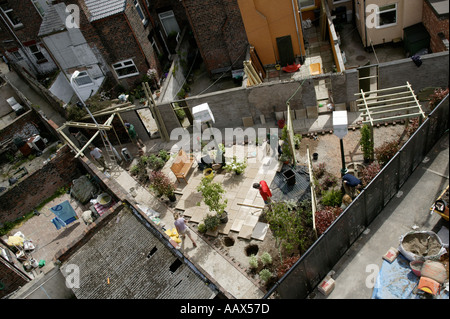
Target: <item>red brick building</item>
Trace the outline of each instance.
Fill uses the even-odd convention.
[[[21,1],[5,0],[0,0],[0,48],[1,54],[6,56],[8,60],[17,64],[35,75],[47,73],[57,69],[57,67],[50,55],[42,44],[38,36],[39,29],[42,22],[42,10],[45,10],[39,4],[39,0],[25,0]]]
[[[449,12],[448,1],[436,0],[424,0],[423,9],[423,16],[422,20],[425,27],[428,31],[431,37],[430,44],[432,52],[449,51]]]
[[[235,69],[242,69],[248,46],[248,42],[239,7],[236,0],[182,0],[200,52],[207,69],[211,75]]]

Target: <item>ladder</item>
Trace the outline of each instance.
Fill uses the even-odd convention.
[[[117,166],[122,160],[116,149],[114,148],[107,137],[105,132],[102,130],[100,134],[101,137],[104,145],[107,156],[109,160],[109,164],[111,169],[115,169]]]

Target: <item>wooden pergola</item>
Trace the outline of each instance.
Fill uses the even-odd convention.
[[[363,90],[355,95],[360,96],[360,98],[356,100],[359,110],[363,112],[362,115],[364,124],[370,124],[371,128],[375,124],[392,120],[406,120],[419,117],[420,121],[424,119],[426,116],[409,82],[406,82],[407,85],[365,92]]]

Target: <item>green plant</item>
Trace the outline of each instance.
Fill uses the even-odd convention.
[[[249,258],[249,264],[251,269],[255,269],[258,268],[258,259],[255,255],[251,255]]]
[[[227,172],[235,172],[235,174],[239,175],[243,173],[245,170],[247,166],[247,162],[246,161],[242,162],[237,161],[237,160],[236,156],[233,156],[233,159],[231,163],[225,165],[224,168]]]
[[[165,161],[161,158],[153,154],[149,156],[147,161],[148,165],[151,169],[156,171],[160,170],[164,167],[165,163]]]
[[[341,190],[337,189],[330,189],[332,190],[325,191],[322,195],[321,203],[325,206],[331,206],[333,207],[340,206],[342,201],[343,194],[342,194]]]
[[[277,240],[281,244],[289,251],[291,251],[303,241],[300,238],[303,231],[303,227],[301,215],[297,210],[290,210],[286,202],[274,202],[271,206],[271,210],[266,211],[266,216],[267,222]]]
[[[269,281],[273,276],[272,272],[271,271],[267,269],[264,269],[260,271],[259,276],[261,279],[262,280],[265,282]]]
[[[224,212],[227,205],[228,200],[222,198],[225,191],[221,183],[213,183],[210,179],[203,177],[200,184],[197,188],[197,191],[201,193],[203,197],[203,200],[208,207],[211,212],[215,212],[218,216],[220,218]]]
[[[150,180],[150,187],[160,196],[164,195],[168,196],[172,196],[173,195],[175,190],[175,186],[170,180],[163,172],[159,171],[152,171],[149,176]]]
[[[162,160],[166,162],[168,161],[170,157],[169,153],[165,150],[160,150],[158,154],[158,155]]]
[[[375,155],[378,162],[381,166],[383,166],[388,163],[391,158],[398,152],[399,148],[398,142],[397,141],[394,141],[390,142],[386,142],[379,147],[375,149]]]
[[[181,108],[174,108],[174,111],[177,117],[180,121],[183,121],[186,116],[186,115],[185,111]]]
[[[267,252],[264,252],[261,256],[260,258],[262,262],[265,266],[268,265],[272,264],[272,259],[271,255]]]
[[[287,125],[284,125],[282,131],[281,138],[283,142],[282,147],[281,145],[282,155],[280,159],[282,162],[290,161],[292,157],[292,153],[289,144],[289,137]]]
[[[198,226],[198,231],[203,234],[207,232],[206,225],[204,223],[200,223]]]
[[[130,172],[131,175],[134,176],[138,175],[141,171],[141,169],[139,165],[135,165],[131,167]]]
[[[365,160],[373,160],[374,156],[374,142],[371,130],[368,124],[364,124],[366,125],[363,125],[360,131],[361,136],[360,141],[360,143],[363,154]]]
[[[319,163],[316,168],[315,166],[314,173],[316,174],[314,174],[316,178],[321,178],[324,174],[326,171],[326,164],[324,163]]]
[[[215,230],[220,224],[220,219],[218,215],[216,214],[210,215],[212,214],[207,214],[205,218],[204,217],[203,222],[205,226],[206,231],[211,230]]]
[[[295,134],[293,140],[294,138],[294,144],[296,149],[299,149],[300,147],[300,143],[302,139],[302,135],[300,134]]]

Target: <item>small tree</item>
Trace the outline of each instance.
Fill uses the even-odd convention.
[[[208,178],[203,177],[200,184],[197,188],[197,191],[201,192],[205,203],[208,207],[211,212],[215,212],[220,218],[223,214],[227,206],[228,200],[222,197],[225,191],[221,183],[214,183]]]
[[[267,252],[264,252],[261,256],[260,258],[262,262],[264,265],[264,266],[272,264],[272,259],[271,255]]]
[[[260,271],[259,276],[261,279],[262,280],[265,282],[269,281],[272,277],[273,276],[272,271],[271,273],[268,269],[264,269]]]
[[[363,152],[364,160],[369,161],[373,160],[374,156],[374,143],[370,128],[368,124],[364,124],[366,125],[363,125],[360,131],[361,137],[360,141],[362,152]]]
[[[255,255],[251,255],[249,258],[249,265],[251,269],[255,269],[258,268],[258,259]]]

